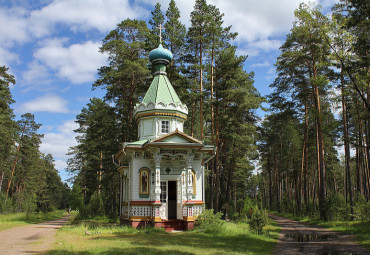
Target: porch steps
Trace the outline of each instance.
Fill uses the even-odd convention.
[[[169,220],[162,222],[162,226],[165,230],[166,232],[170,232],[175,230],[177,231],[179,230],[183,231],[185,230],[185,226],[183,221],[181,220]]]

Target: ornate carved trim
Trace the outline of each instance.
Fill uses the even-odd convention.
[[[148,113],[140,113],[135,116],[135,120],[138,120],[139,118],[151,116],[171,116],[178,117],[185,120],[187,119],[187,116],[182,114],[177,113],[157,112],[150,112]]]

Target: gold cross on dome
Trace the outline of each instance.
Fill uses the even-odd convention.
[[[155,28],[159,29],[159,33],[160,45],[162,42],[162,37],[161,33],[162,29],[163,29],[165,28],[161,25],[163,24],[159,24],[159,26]]]

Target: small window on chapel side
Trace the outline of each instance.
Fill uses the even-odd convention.
[[[161,133],[169,133],[169,121],[161,121]]]

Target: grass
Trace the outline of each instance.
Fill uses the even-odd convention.
[[[213,234],[208,234],[198,231],[193,231],[174,233],[167,233],[162,229],[149,228],[138,230],[125,226],[121,227],[116,224],[108,223],[104,221],[96,221],[90,220],[74,224],[64,226],[57,234],[57,242],[52,250],[47,254],[137,254],[199,254],[203,255],[210,254],[271,254],[277,240],[279,229],[276,225],[270,225],[265,228],[266,235],[258,235],[250,232],[247,223],[236,223],[226,222],[221,232]],[[87,230],[90,235],[85,235]]]
[[[328,228],[334,231],[352,234],[355,236],[357,242],[365,248],[370,249],[370,222],[352,221],[330,221],[326,222],[322,221],[317,218],[312,219],[307,216],[297,216],[289,213],[285,213],[271,212],[274,214],[278,215],[282,217],[288,218],[302,222],[306,222],[316,224],[326,228]]]
[[[28,215],[25,213],[0,214],[0,231],[3,230],[18,226],[37,223],[50,220],[58,219],[62,217],[66,214],[66,210],[56,210],[56,211],[45,213],[29,213]]]
[[[332,221],[330,222],[323,222],[317,223],[320,225],[327,228],[331,229],[335,231],[347,233],[352,234],[356,237],[356,241],[366,248],[370,250],[370,222],[352,221]]]

